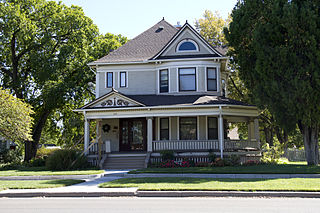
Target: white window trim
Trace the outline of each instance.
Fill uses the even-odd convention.
[[[158,130],[157,137],[158,141],[160,141],[160,130],[161,132],[160,119],[163,118],[168,118],[168,123],[169,121],[168,125],[169,131],[169,140],[171,140],[171,117],[157,117],[157,127],[158,125],[157,130]]]
[[[128,88],[128,71],[118,71],[118,88]],[[125,82],[126,80],[126,86],[125,87],[121,87],[121,81],[120,77],[122,72],[125,72],[126,73],[126,77]]]
[[[187,38],[182,40],[178,43],[178,44],[176,48],[176,52],[199,52],[199,46],[193,39]],[[180,46],[185,42],[190,42],[194,44],[196,48],[196,50],[179,50]]]
[[[177,92],[179,93],[182,92],[180,93],[194,92],[198,92],[199,90],[199,86],[198,88],[199,82],[199,72],[198,74],[199,67],[197,66],[189,65],[191,66],[184,65],[186,66],[182,66],[176,67],[176,71],[177,85]],[[180,91],[179,73],[179,71],[180,67],[181,68],[195,68],[195,73],[196,77],[195,82],[196,86],[195,84],[195,90],[191,91]]]
[[[105,71],[105,77],[104,88],[109,89],[115,88],[115,72],[111,71]],[[107,73],[112,73],[113,77],[112,81],[113,87],[109,88],[111,87],[107,87]]]
[[[157,70],[157,79],[156,77],[157,81],[156,85],[157,87],[157,94],[167,94],[171,92],[170,77],[170,68],[168,67],[162,67],[158,69]],[[166,92],[160,93],[160,72],[161,70],[165,70],[167,69],[168,71],[168,92]]]
[[[219,72],[219,67],[217,66],[206,66],[205,69],[205,91],[208,92],[215,92],[219,93],[220,92],[220,88],[218,87],[220,86],[219,81],[220,81],[219,79],[220,75],[218,74]],[[212,90],[208,91],[208,84],[207,73],[207,69],[209,68],[215,68],[216,70],[216,76],[217,86],[217,90],[215,91]]]

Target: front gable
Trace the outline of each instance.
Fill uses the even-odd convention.
[[[197,32],[187,23],[180,29],[180,30],[168,43],[153,59],[159,59],[182,58],[187,58],[218,57],[223,56],[211,46],[208,42],[203,39],[201,35]],[[184,43],[190,43],[191,47],[193,44],[196,48],[192,50],[185,50],[180,46]]]
[[[117,92],[117,91],[114,90],[109,93],[101,97],[82,107],[82,109],[99,108],[107,108],[124,107],[128,107],[143,106],[145,105],[141,103],[129,98],[122,94]]]

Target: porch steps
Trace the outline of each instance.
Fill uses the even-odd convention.
[[[140,154],[136,155],[132,154],[127,154],[123,155],[119,154],[112,154],[108,156],[103,165],[103,168],[106,169],[133,169],[144,168],[145,158],[146,158],[146,154]]]

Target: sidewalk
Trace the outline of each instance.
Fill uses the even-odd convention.
[[[82,183],[70,186],[57,188],[37,189],[12,189],[0,191],[0,197],[100,197],[104,196],[109,197],[129,196],[144,197],[285,197],[320,198],[320,192],[289,192],[281,191],[277,192],[271,191],[257,191],[253,192],[237,191],[139,191],[138,188],[100,188],[97,186],[101,183],[123,178],[144,177],[182,177],[205,178],[300,178],[320,178],[320,174],[269,174],[271,175],[265,174],[146,174],[127,174],[128,170],[120,170],[118,171],[107,171],[103,174],[101,176],[88,179]]]

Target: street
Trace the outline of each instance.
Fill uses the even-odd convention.
[[[100,198],[0,198],[0,212],[3,213],[53,213],[74,213],[131,212],[143,213],[146,212],[157,212],[162,213],[173,212],[177,213],[181,212],[185,213],[204,212],[227,212],[248,213],[253,212],[257,213],[291,212],[289,213],[304,212],[319,212],[320,206],[320,199],[298,198],[198,198],[194,197],[188,198],[150,198],[128,197],[104,197]]]

